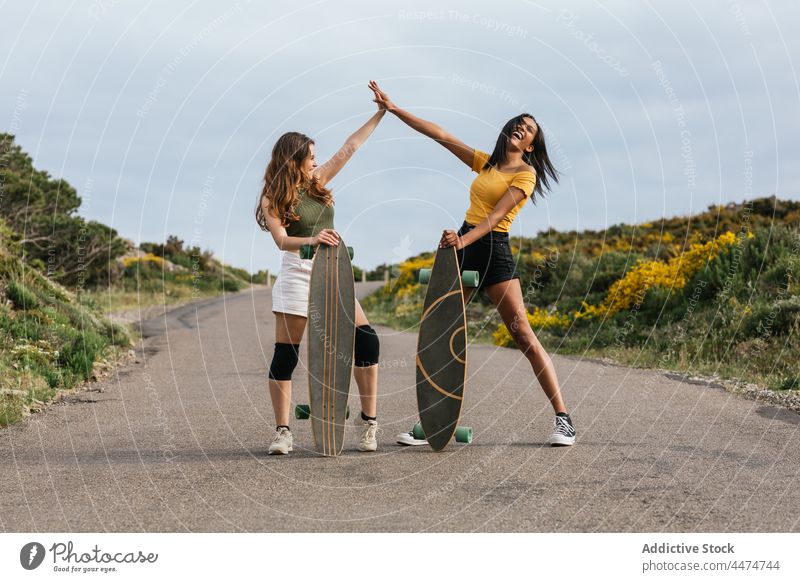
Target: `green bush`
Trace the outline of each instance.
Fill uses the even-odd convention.
[[[120,347],[127,347],[131,345],[131,335],[125,327],[115,322],[109,320],[105,320],[102,325],[102,334],[109,340],[111,344]]]
[[[226,277],[219,279],[219,287],[221,291],[228,292],[238,292],[243,286],[239,280]]]
[[[25,285],[18,281],[10,281],[6,289],[6,295],[12,302],[16,309],[27,310],[34,309],[40,305],[34,293],[27,289]]]
[[[10,316],[4,315],[0,317],[0,330],[14,340],[22,339],[31,342],[39,341],[47,336],[47,327],[43,325],[34,317],[28,317],[24,314],[20,314],[15,316]]]
[[[800,376],[796,375],[791,375],[783,378],[779,381],[777,388],[781,390],[800,390]]]
[[[4,427],[19,421],[23,418],[24,402],[17,396],[0,394],[0,427]]]
[[[88,379],[91,375],[94,364],[103,348],[108,344],[104,339],[95,333],[90,331],[83,331],[64,347],[59,357],[59,363],[66,367],[78,377],[84,380]]]

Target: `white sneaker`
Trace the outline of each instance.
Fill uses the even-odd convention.
[[[569,446],[574,445],[576,438],[576,432],[572,424],[570,417],[567,415],[565,416],[556,416],[554,422],[554,429],[549,439],[549,444],[552,446]]]
[[[292,451],[293,447],[293,437],[291,432],[285,427],[277,429],[274,437],[269,449],[269,455],[285,455]]]
[[[409,446],[416,446],[427,445],[428,441],[424,439],[418,439],[414,437],[413,428],[411,431],[397,435],[396,440],[397,443],[402,445]]]
[[[358,450],[364,452],[371,452],[377,450],[377,440],[376,435],[378,427],[377,421],[373,420],[364,421],[359,415],[354,420],[356,427],[362,430],[358,447]]]

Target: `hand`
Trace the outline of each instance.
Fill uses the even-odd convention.
[[[396,105],[391,100],[387,94],[382,91],[374,80],[370,80],[369,87],[373,92],[375,97],[373,100],[378,106],[379,110],[395,111]]]
[[[324,229],[319,232],[319,234],[312,238],[311,245],[316,246],[320,244],[324,244],[330,246],[337,246],[339,242],[339,235],[335,230],[331,229]]]
[[[462,238],[453,230],[444,230],[442,236],[440,240],[439,247],[442,248],[455,247],[456,250],[460,250],[464,247]]]

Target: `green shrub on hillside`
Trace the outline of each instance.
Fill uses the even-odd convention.
[[[132,341],[126,329],[107,320],[89,306],[79,302],[73,293],[54,283],[7,251],[9,245],[3,243],[0,247],[0,426],[19,420],[31,408],[52,398],[56,390],[68,389],[91,377],[95,364],[115,347],[128,347]]]
[[[88,221],[76,214],[82,202],[75,189],[63,179],[53,179],[48,172],[36,169],[31,158],[16,144],[14,135],[0,132],[0,164],[3,168],[3,199],[0,205],[0,219],[4,219],[10,229],[23,234],[16,243],[22,248],[26,262],[62,284],[73,286],[90,286],[108,282],[108,262],[125,253],[127,245],[112,228],[95,221]]]
[[[23,310],[33,310],[39,305],[35,295],[26,289],[24,285],[17,281],[10,281],[6,289],[6,295],[11,302],[13,303],[15,308]]]
[[[800,202],[778,200],[773,197],[721,207],[713,206],[697,216],[668,219],[641,225],[615,225],[601,232],[561,232],[550,230],[530,239],[515,237],[511,240],[529,320],[543,345],[563,353],[611,355],[627,363],[717,373],[749,379],[777,389],[796,389],[800,380],[794,359],[785,355],[800,353]],[[424,288],[399,278],[362,302],[371,319],[405,329],[417,325]],[[513,345],[513,339],[502,324],[494,332],[486,326],[469,326],[485,339],[491,337],[500,345]],[[493,308],[484,293],[467,308],[481,321],[494,321]],[[395,271],[412,271],[422,256],[408,259]]]

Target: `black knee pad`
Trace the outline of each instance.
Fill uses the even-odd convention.
[[[379,353],[380,345],[378,337],[374,329],[370,325],[356,326],[355,335],[354,358],[354,365],[358,367],[363,367],[375,365],[379,362]]]
[[[274,380],[283,381],[290,380],[293,372],[299,360],[299,344],[276,343],[274,353],[269,372],[269,378]]]

